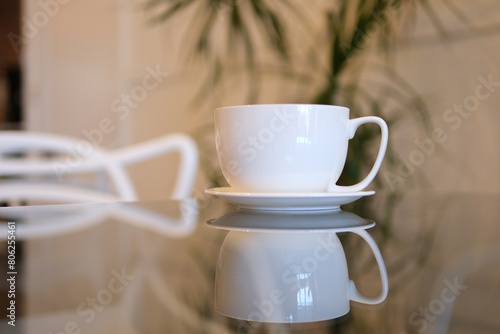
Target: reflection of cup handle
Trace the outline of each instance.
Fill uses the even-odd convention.
[[[381,129],[381,138],[380,145],[377,157],[373,166],[371,170],[365,178],[357,184],[349,186],[339,186],[335,184],[330,184],[328,188],[328,192],[353,192],[360,191],[367,187],[372,181],[374,179],[380,168],[385,154],[388,142],[388,128],[386,122],[382,119],[378,117],[374,116],[369,116],[365,117],[362,117],[349,120],[349,132],[348,130],[349,139],[353,138],[358,127],[363,124],[370,123],[376,123]]]
[[[386,299],[388,292],[388,279],[385,265],[382,256],[378,247],[372,237],[364,230],[360,230],[358,231],[351,231],[362,237],[369,245],[372,250],[378,265],[382,284],[382,290],[379,296],[370,298],[371,297],[366,297],[360,294],[356,288],[355,284],[351,279],[349,282],[349,296],[350,300],[362,303],[369,304],[378,304],[382,302]]]

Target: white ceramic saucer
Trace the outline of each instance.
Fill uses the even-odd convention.
[[[333,232],[337,233],[370,228],[376,224],[373,221],[362,218],[352,213],[340,210],[332,211],[289,211],[285,213],[271,212],[254,212],[241,210],[227,213],[217,218],[207,221],[205,224],[210,227],[220,229],[233,231],[256,232],[298,233],[315,232]]]
[[[339,209],[341,205],[347,204],[355,201],[363,197],[375,194],[373,190],[366,191],[339,193],[266,193],[236,192],[229,187],[220,187],[205,190],[205,193],[215,196],[227,202],[238,205],[239,207],[251,210],[268,211],[295,211],[318,210],[332,210]]]

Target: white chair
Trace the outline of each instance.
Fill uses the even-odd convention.
[[[169,197],[178,199],[188,197],[192,190],[198,166],[198,152],[194,141],[188,136],[181,134],[171,134],[155,139],[115,150],[108,150],[98,147],[87,141],[54,134],[20,131],[0,131],[0,202],[24,201],[61,202],[65,203],[84,202],[132,201],[138,198],[131,179],[126,171],[125,166],[173,152],[180,153],[180,164],[174,188]],[[81,179],[74,179],[76,175],[85,176],[92,173],[99,185],[91,188],[82,185]],[[103,179],[111,181],[111,187],[107,186]]]

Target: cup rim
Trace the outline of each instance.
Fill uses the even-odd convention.
[[[331,109],[329,110],[338,109],[343,110],[349,112],[350,109],[348,107],[339,105],[317,104],[303,103],[277,103],[275,104],[272,103],[268,104],[252,104],[234,105],[215,108],[215,112],[220,111],[231,109],[245,110],[251,108],[261,109],[265,109],[273,107],[290,108],[294,108],[298,106],[307,107],[317,108],[322,109]]]

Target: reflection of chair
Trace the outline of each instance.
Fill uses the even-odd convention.
[[[195,177],[198,163],[198,152],[192,139],[182,134],[172,134],[148,141],[111,151],[105,150],[88,141],[52,134],[17,131],[2,131],[0,135],[0,201],[25,200],[49,202],[74,202],[136,200],[137,196],[131,180],[125,169],[125,166],[176,151],[180,153],[181,161],[175,185],[170,197],[175,198],[186,198],[191,192]],[[90,174],[99,185],[91,188],[82,186],[82,179],[88,180]],[[106,180],[110,180],[111,188],[106,185]],[[80,175],[79,181],[75,176]]]
[[[0,209],[0,224],[3,220],[16,222],[16,240],[27,240],[58,237],[80,232],[102,223],[107,220],[115,220],[120,223],[127,224],[171,238],[182,238],[191,234],[195,228],[198,220],[198,201],[193,198],[186,198],[173,203],[178,203],[178,210],[173,210],[167,214],[158,209],[152,210],[141,206],[149,202],[124,203],[100,203],[96,204],[82,203],[53,206],[10,207]],[[8,235],[7,230],[0,234],[0,240],[6,239]],[[3,229],[7,228],[5,224]]]
[[[22,269],[26,278],[23,282],[25,317],[19,320],[25,333],[40,333],[59,332],[70,322],[77,323],[82,332],[99,333],[143,333],[144,322],[139,320],[142,314],[147,314],[151,309],[150,303],[144,301],[144,297],[152,299],[156,297],[156,293],[151,294],[151,286],[155,290],[159,287],[158,299],[165,308],[154,314],[168,311],[172,318],[188,328],[193,326],[197,331],[213,327],[212,333],[230,333],[216,323],[191,309],[179,295],[178,286],[192,292],[193,286],[185,282],[204,283],[202,287],[197,283],[195,291],[205,291],[207,297],[211,281],[201,269],[206,265],[199,257],[185,249],[185,241],[177,242],[173,239],[189,237],[194,232],[198,219],[198,204],[195,199],[187,198],[180,201],[139,202],[135,203],[84,203],[60,205],[0,208],[0,220],[16,221],[16,240],[25,242]],[[185,278],[186,270],[171,270],[174,266],[198,273]],[[87,321],[89,310],[96,310],[93,321]],[[163,249],[172,255],[164,259]],[[96,297],[95,304],[89,304],[90,297]],[[4,230],[0,235],[0,239],[8,235]],[[0,320],[0,334],[5,327]]]

